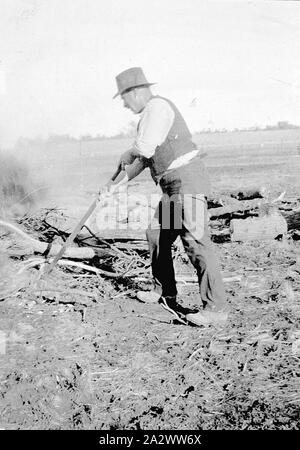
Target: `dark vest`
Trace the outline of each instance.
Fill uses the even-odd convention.
[[[196,149],[196,145],[191,140],[192,136],[183,117],[175,105],[168,99],[158,96],[154,96],[151,98],[160,98],[168,102],[175,114],[173,124],[165,140],[161,145],[157,147],[153,156],[148,161],[152,177],[155,181],[166,171],[169,166],[176,158]]]
[[[148,159],[144,158],[144,162],[150,169],[152,177],[156,183],[159,183],[163,191],[170,194],[180,192],[184,194],[199,194],[210,195],[210,183],[208,174],[202,161],[199,157],[194,158],[190,163],[182,167],[176,169],[162,176],[166,171],[169,166],[176,158],[196,149],[196,145],[192,140],[192,136],[185,121],[175,105],[169,100],[159,96],[151,98],[161,98],[169,103],[175,114],[173,124],[164,142],[156,148],[154,155]]]

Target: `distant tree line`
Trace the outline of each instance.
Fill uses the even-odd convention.
[[[247,131],[261,131],[274,130],[295,129],[300,129],[300,125],[298,125],[292,124],[287,121],[278,121],[277,124],[273,125],[268,125],[264,127],[258,126],[259,125],[248,127],[238,128],[234,128],[233,130],[234,132]],[[208,129],[203,129],[195,133],[196,134],[209,133],[226,133],[230,131],[224,128],[219,129],[215,129],[207,128]]]
[[[136,130],[136,123],[132,120],[125,129],[118,133],[111,136],[100,134],[94,135],[86,134],[76,138],[67,134],[53,134],[45,139],[40,137],[28,138],[20,137],[15,147],[25,147],[29,145],[41,145],[49,143],[64,143],[69,142],[92,141],[99,141],[109,139],[114,139],[131,138],[135,136]],[[273,130],[296,129],[300,129],[300,126],[292,124],[287,121],[280,121],[273,125],[268,125],[265,127],[254,126],[246,128],[235,128],[233,132],[244,131],[260,131]],[[218,129],[205,128],[195,133],[195,134],[210,133],[226,133],[230,131],[224,128]]]

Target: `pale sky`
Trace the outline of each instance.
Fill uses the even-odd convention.
[[[166,0],[0,0],[0,146],[10,145],[19,137],[46,137],[50,134],[69,134],[76,137],[85,134],[113,134],[125,128],[134,116],[123,108],[121,99],[111,100],[116,91],[115,75],[132,66],[142,66],[150,82],[157,82],[154,92],[170,98],[180,108],[192,131],[208,128],[225,128],[230,129],[247,126],[273,124],[282,119],[300,125],[300,2],[284,1],[230,1]]]

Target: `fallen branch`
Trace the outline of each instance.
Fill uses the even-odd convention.
[[[86,228],[93,238],[94,238],[99,242],[107,246],[114,251],[120,255],[118,256],[124,257],[122,258],[130,259],[131,261],[131,256],[126,254],[119,249],[119,248],[114,245],[110,243],[109,243],[103,239],[102,239],[94,234],[87,225],[84,225],[85,229]],[[82,242],[84,239],[83,237]]]
[[[196,276],[185,276],[180,275],[176,276],[176,282],[178,283],[187,284],[191,284],[198,283],[198,277]],[[227,282],[240,281],[242,280],[242,276],[233,276],[229,277],[223,276],[223,282]],[[134,280],[141,282],[146,282],[150,280],[150,278],[144,277],[136,277],[136,279]]]
[[[233,205],[221,207],[213,208],[211,208],[208,210],[210,218],[211,219],[217,218],[226,215],[231,214],[235,212],[242,212],[251,210],[259,207],[262,203],[262,199],[253,199],[255,200],[240,201],[237,203]]]
[[[92,272],[99,275],[103,275],[108,277],[119,278],[123,276],[123,273],[118,273],[106,271],[102,269],[97,268],[78,262],[66,260],[61,260],[57,262],[57,265],[66,267],[68,266],[75,267],[88,271]],[[46,259],[35,259],[35,260],[31,262],[26,264],[24,268],[20,269],[22,270],[45,265],[47,264],[45,260]],[[51,263],[51,260],[48,262]]]
[[[0,301],[2,301],[17,295],[20,290],[24,288],[24,286],[13,289],[14,290],[8,291],[1,292],[0,297]]]
[[[68,247],[63,257],[65,258],[85,260],[94,258],[95,256],[102,257],[109,257],[116,256],[117,252],[112,251],[114,250],[100,249],[101,248],[94,249],[90,247]],[[0,225],[9,230],[15,233],[28,243],[27,247],[23,250],[25,254],[36,252],[43,254],[48,250],[48,243],[42,242],[32,237],[14,225],[0,219]],[[59,253],[59,252],[62,247],[60,244],[52,244],[49,250],[48,256],[54,256]]]

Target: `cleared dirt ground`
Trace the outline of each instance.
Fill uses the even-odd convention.
[[[10,289],[10,295],[0,295],[0,427],[7,429],[293,429],[299,428],[300,285],[299,234],[296,225],[290,225],[287,236],[280,240],[240,243],[228,241],[214,244],[222,265],[231,312],[229,321],[223,328],[186,326],[173,320],[173,316],[158,304],[144,305],[133,296],[137,285],[128,279],[120,280],[99,276],[77,269],[56,268],[48,278],[46,292],[37,291],[31,286],[20,289],[21,277],[16,274],[26,262],[13,255],[12,236],[1,229],[1,254],[0,267],[3,293]],[[292,138],[286,136],[272,144],[253,145],[248,136],[229,142],[209,144],[199,136],[195,138],[208,154],[206,161],[216,196],[234,189],[252,186],[266,186],[271,199],[285,191],[286,205],[293,204],[292,216],[299,214],[299,131]],[[98,186],[97,170],[105,155],[104,146],[101,154],[83,155],[54,158],[42,167],[36,159],[35,169],[49,186],[48,194],[30,214],[31,220],[20,219],[20,227],[45,242],[56,235],[55,230],[44,227],[42,208],[64,208],[63,215],[74,218],[67,223],[70,228],[91,202]],[[99,178],[104,180],[121,150],[128,143],[111,140],[107,166],[99,168]],[[198,302],[197,285],[179,285],[179,302],[193,308]],[[130,188],[135,192],[156,192],[147,173],[133,182]],[[193,271],[180,257],[176,262],[177,271]],[[147,261],[147,252],[142,252],[137,256]],[[31,277],[36,276],[37,269],[30,269]],[[117,257],[111,266],[119,264]]]

